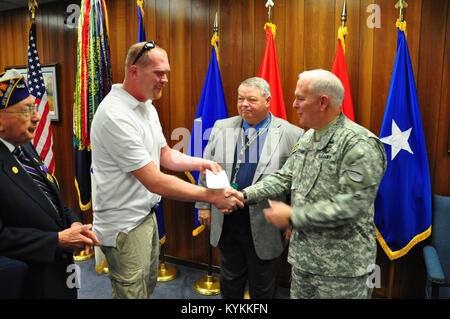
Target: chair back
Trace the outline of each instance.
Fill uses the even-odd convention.
[[[9,257],[0,256],[0,299],[14,299],[21,298],[23,286],[28,272],[28,265],[24,262],[19,260],[8,258]]]
[[[443,269],[447,284],[450,284],[450,197],[435,195],[433,195],[433,208],[432,210],[433,218],[431,240],[432,246],[434,246],[436,250],[440,260]]]

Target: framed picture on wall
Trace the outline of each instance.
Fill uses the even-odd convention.
[[[46,90],[49,107],[49,116],[51,120],[56,122],[60,121],[59,108],[58,104],[57,75],[56,68],[58,64],[55,63],[51,64],[41,65],[42,76],[43,74],[44,85]],[[30,92],[31,92],[27,77],[27,66],[9,66],[4,69],[16,69],[19,73],[23,75],[29,88]]]

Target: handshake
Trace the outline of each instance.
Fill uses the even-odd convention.
[[[214,194],[210,202],[215,205],[217,209],[224,213],[230,213],[239,208],[244,208],[244,198],[243,193],[230,187],[217,190],[213,190]],[[290,218],[293,211],[292,207],[282,202],[270,200],[268,200],[270,207],[263,210],[264,215],[267,221],[280,229],[286,229],[290,223]],[[198,215],[200,223],[208,227],[210,224],[210,210],[199,210]]]
[[[243,193],[231,187],[224,188],[215,190],[211,189],[206,189],[211,193],[207,193],[208,198],[207,202],[215,205],[217,209],[224,213],[228,214],[239,208],[243,208],[245,200]],[[269,200],[270,208],[264,209],[264,215],[267,221],[268,222],[281,229],[286,229],[289,225],[290,221],[290,217],[293,211],[292,207],[282,202],[274,201]],[[203,175],[206,175],[207,168],[216,174],[221,171],[221,167],[217,163],[207,160],[202,160],[202,166],[200,170]],[[208,227],[210,223],[210,210],[205,210],[199,209],[198,215],[200,223]]]
[[[244,207],[244,198],[242,192],[238,191],[233,188],[229,187],[230,188],[225,188],[217,190],[212,190],[213,196],[210,202],[215,205],[217,209],[224,213],[230,213],[233,211]]]

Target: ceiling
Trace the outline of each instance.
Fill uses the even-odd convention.
[[[0,0],[0,11],[13,10],[11,9],[23,8],[28,7],[28,0]],[[56,2],[56,0],[37,0],[38,5],[50,2]]]

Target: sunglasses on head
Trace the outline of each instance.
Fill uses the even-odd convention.
[[[143,54],[144,52],[149,51],[157,46],[156,42],[154,41],[148,41],[150,42],[146,42],[139,52],[134,61],[132,64],[132,65],[136,65],[135,64],[138,60]]]

